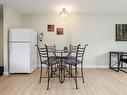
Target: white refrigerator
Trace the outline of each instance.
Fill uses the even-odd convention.
[[[37,32],[33,31],[32,29],[22,28],[13,28],[9,30],[9,67],[10,67],[9,69],[10,73],[31,73],[36,69],[37,65],[37,47],[34,45],[37,45]]]

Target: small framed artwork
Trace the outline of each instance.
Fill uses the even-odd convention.
[[[50,32],[54,32],[54,29],[55,25],[51,24],[53,25],[47,25],[47,31]]]
[[[56,31],[57,35],[63,35],[63,28],[57,28]]]
[[[116,24],[115,28],[116,26],[116,41],[127,41],[127,24]]]

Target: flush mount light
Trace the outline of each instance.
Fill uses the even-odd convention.
[[[67,17],[68,15],[68,10],[67,12],[65,8],[63,8],[62,11],[60,11],[59,15],[62,17]]]

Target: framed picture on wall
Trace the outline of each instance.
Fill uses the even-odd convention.
[[[63,35],[63,28],[57,28],[56,30],[56,34],[59,35]]]
[[[127,24],[117,24],[115,25],[116,29],[115,32],[116,30],[116,41],[127,41]]]
[[[51,24],[53,25],[47,25],[47,31],[50,32],[54,32],[54,29],[55,25]]]

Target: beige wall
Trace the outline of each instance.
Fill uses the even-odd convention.
[[[64,46],[68,46],[71,42],[71,33],[70,22],[69,24],[70,20],[69,19],[71,18],[67,17],[69,18],[60,18],[59,16],[50,14],[45,14],[47,15],[41,14],[43,15],[23,15],[22,18],[22,24],[24,27],[28,27],[31,28],[37,32],[38,32],[38,34],[41,32],[43,32],[44,36],[43,37],[43,43],[45,43],[49,45],[51,45],[56,44],[56,48],[62,49]],[[53,32],[47,32],[47,25],[50,24],[54,24],[55,26],[55,31]],[[64,28],[64,35],[56,35],[56,28]]]
[[[1,66],[5,65],[3,63],[3,6],[4,5],[0,4],[0,66]]]
[[[101,14],[97,13],[99,14],[92,13],[94,14],[87,13],[89,14],[73,14],[70,16],[66,18],[61,18],[53,14],[31,15],[22,15],[14,9],[6,5],[4,7],[4,63],[5,69],[4,73],[7,74],[8,72],[8,29],[12,27],[22,27],[20,26],[31,28],[39,33],[42,32],[44,33],[43,43],[50,44],[56,44],[57,48],[59,49],[63,48],[63,46],[67,45],[67,47],[70,43],[77,44],[79,43],[83,44],[88,43],[89,45],[85,58],[86,58],[86,67],[91,67],[89,68],[98,67],[104,68],[109,66],[109,51],[114,50],[120,50],[127,51],[127,50],[126,46],[127,42],[116,42],[115,39],[115,24],[126,24],[127,20],[127,14]],[[56,35],[56,32],[50,32],[52,33],[47,32],[47,24],[54,24],[56,30],[56,27],[60,27],[64,28],[64,35]]]
[[[86,54],[85,58],[87,58],[83,61],[87,62],[85,64],[86,67],[93,68],[105,68],[109,66],[109,52],[112,50],[123,51],[127,51],[127,42],[125,41],[115,41],[115,24],[127,24],[127,14],[117,13],[89,13],[87,14],[79,14],[73,15],[71,24],[72,24],[72,43],[82,43],[80,44],[88,43],[89,45]]]
[[[70,43],[75,44],[79,44],[79,43],[83,45],[86,43],[88,43],[89,44],[84,61],[85,61],[85,67],[92,68],[108,68],[109,64],[109,52],[112,50],[118,50],[127,51],[127,43],[126,41],[122,42],[116,42],[115,39],[115,24],[126,24],[127,22],[127,14],[122,14],[118,13],[112,14],[114,13],[81,13],[77,14],[70,14],[72,15],[66,18],[61,18],[57,16],[51,15],[46,15],[48,14],[42,15],[23,15],[22,23],[24,27],[29,27],[33,29],[38,32],[43,32],[44,34],[44,40],[43,38],[44,43],[48,44],[49,43],[53,44],[55,43],[59,49],[63,47],[64,45],[68,45]],[[54,24],[58,27],[59,26],[64,28],[65,35],[63,36],[58,36],[54,33],[48,33],[47,30],[47,24]]]
[[[4,5],[4,73],[5,75],[8,74],[9,69],[8,71],[9,68],[8,57],[9,59],[8,54],[8,32],[9,28],[16,27],[21,27],[21,15],[18,11],[11,7],[7,5]]]

